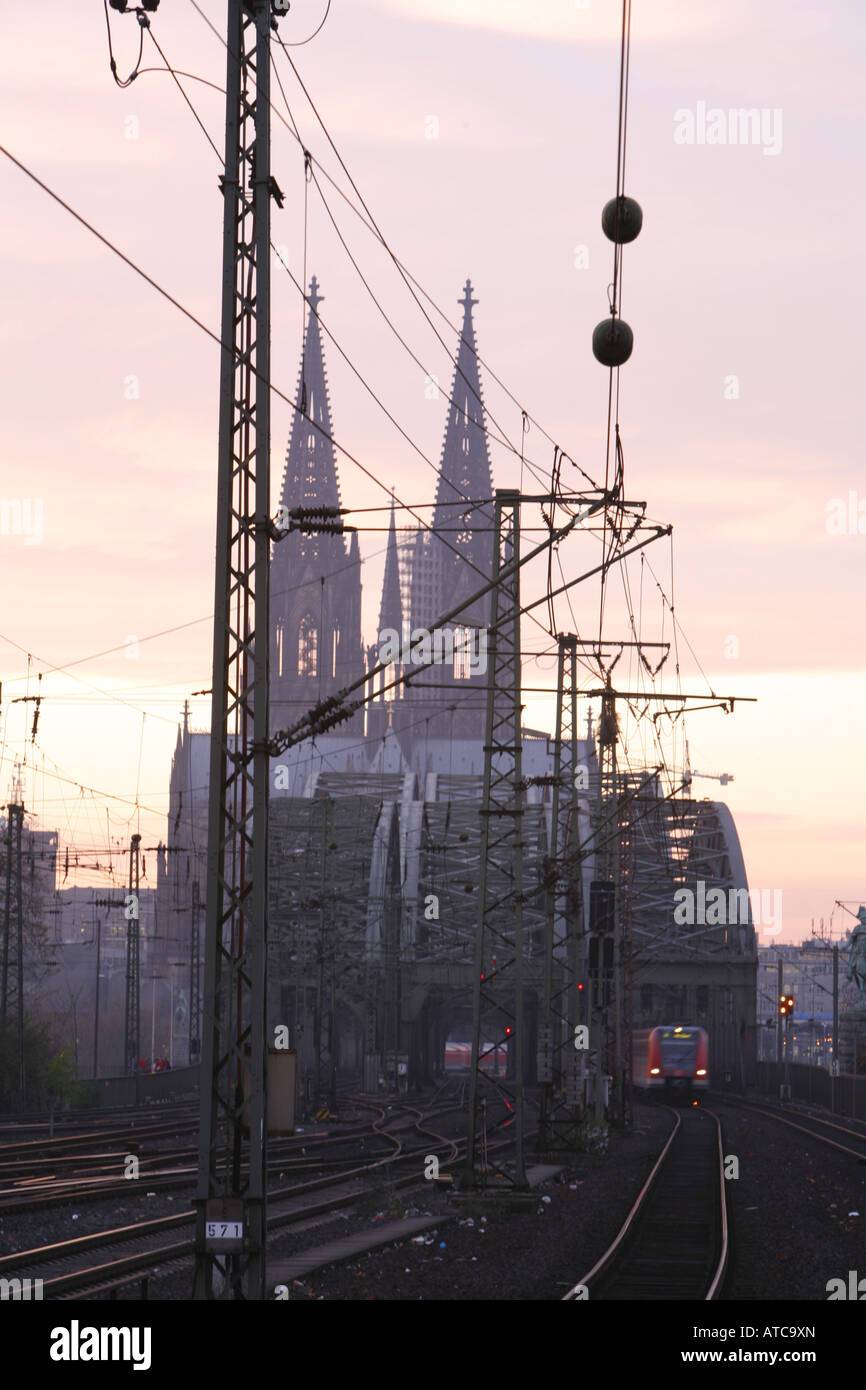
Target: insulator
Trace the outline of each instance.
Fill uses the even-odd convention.
[[[608,239],[618,244],[627,244],[635,240],[641,231],[643,215],[641,207],[636,200],[624,195],[606,202],[602,214],[602,228]]]
[[[633,333],[629,326],[622,320],[611,316],[597,325],[593,333],[592,342],[593,354],[602,365],[613,368],[620,366],[629,359],[633,348]]]
[[[606,691],[602,698],[602,707],[599,730],[599,743],[603,746],[616,744],[618,732],[618,722],[615,711],[615,701],[613,695]]]

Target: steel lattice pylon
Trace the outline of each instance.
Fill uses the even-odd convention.
[[[632,921],[634,878],[634,853],[632,817],[634,813],[634,799],[624,780],[618,799],[618,905],[619,921],[617,979],[620,996],[619,1011],[620,1042],[617,1066],[617,1081],[615,1093],[616,1110],[614,1117],[622,1126],[633,1122],[633,1074],[632,1051],[633,1013],[633,970]]]
[[[0,991],[0,1037],[5,1040],[7,1026],[14,1007],[17,1033],[17,1071],[18,1107],[23,1111],[25,1096],[24,1031],[24,953],[22,887],[22,838],[24,819],[24,804],[11,801],[7,806],[7,836],[2,971],[2,987]],[[12,929],[13,903],[16,923]]]
[[[270,6],[265,0],[229,0],[228,11],[221,364],[219,455],[202,1058],[200,1153],[197,1197],[195,1297],[213,1297],[215,1269],[223,1282],[217,1292],[255,1299],[264,1297],[266,1241],[266,1039],[268,739],[270,500],[269,457],[270,305],[270,154],[269,150]]]
[[[543,1012],[539,1029],[538,1076],[541,1088],[539,1150],[572,1148],[577,1140],[577,1123],[580,1113],[585,1050],[577,1031],[582,1025],[579,990],[580,960],[584,931],[582,905],[582,857],[579,850],[578,791],[587,770],[579,768],[577,718],[577,639],[569,634],[558,636],[558,678],[547,902]]]
[[[520,494],[515,490],[498,490],[495,495],[493,579],[488,657],[488,682],[481,834],[478,920],[474,958],[472,1051],[468,1109],[468,1139],[464,1187],[487,1186],[489,1170],[515,1190],[527,1189],[523,1152],[523,1037],[525,1021],[523,1003],[523,808],[521,722],[520,619]],[[486,1123],[480,1120],[479,1086],[485,1061],[496,1059],[502,1047],[508,1047],[508,1082],[501,1089],[513,1097],[511,1130],[516,1148],[513,1171],[486,1161]],[[480,1138],[481,1156],[475,1151]]]
[[[615,1082],[621,1035],[619,1023],[620,993],[617,972],[619,957],[618,905],[619,901],[619,856],[617,804],[617,742],[618,732],[614,698],[607,680],[598,727],[598,752],[599,768],[592,840],[593,872],[590,888],[589,929],[587,948],[591,1042],[594,1059],[593,1106],[597,1122],[603,1118],[607,1100],[606,1091],[607,1077]]]
[[[192,884],[192,895],[190,941],[190,992],[189,1015],[189,1043],[188,1058],[190,1066],[198,1062],[201,1049],[202,1005],[201,972],[201,908],[199,880],[195,878]]]
[[[319,916],[317,940],[318,964],[314,1023],[316,1066],[316,1106],[336,1107],[336,1040],[335,1036],[337,931],[334,879],[337,844],[334,836],[334,807],[331,797],[326,797],[315,807],[322,813],[321,836],[321,860],[319,894]]]
[[[125,1054],[126,1070],[129,1075],[138,1075],[140,1063],[140,848],[141,834],[134,834],[131,838],[129,854],[129,882],[125,910],[127,929],[125,989]]]

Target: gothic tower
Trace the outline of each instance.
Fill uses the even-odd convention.
[[[271,727],[283,728],[297,720],[306,709],[364,675],[361,623],[360,557],[356,532],[348,544],[344,535],[291,533],[273,547],[271,570]],[[299,375],[297,399],[299,408],[292,425],[280,500],[285,507],[340,507],[340,494],[318,310],[322,301],[314,275],[307,300],[309,309]],[[338,732],[359,732],[363,717],[359,714],[338,727]]]
[[[368,669],[373,670],[384,657],[385,644],[393,645],[394,639],[402,646],[405,635],[403,605],[401,592],[400,567],[395,517],[394,500],[392,495],[387,548],[376,642],[368,650]],[[391,715],[395,709],[399,709],[402,693],[400,686],[384,692],[383,698],[374,698],[368,708],[367,732],[369,738],[380,738],[388,727]],[[399,677],[403,668],[401,659],[396,657],[386,671],[374,680],[373,687],[378,696],[383,687]]]
[[[476,304],[469,279],[462,298],[463,321],[454,374],[432,525],[434,533],[420,529],[415,540],[411,598],[412,631],[436,629],[439,618],[469,598],[492,574],[493,489],[472,308]],[[406,700],[413,703],[416,723],[422,705],[435,719],[430,731],[435,737],[476,738],[483,735],[486,675],[486,627],[489,622],[490,602],[489,594],[445,625],[454,633],[454,658],[449,660],[450,642],[440,644],[443,660],[410,685]]]

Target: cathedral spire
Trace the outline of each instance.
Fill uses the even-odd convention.
[[[492,571],[492,479],[472,309],[479,302],[473,297],[471,281],[467,279],[461,300],[463,319],[455,366],[432,523],[433,535],[418,533],[412,580],[412,624],[429,628],[439,615],[452,609],[471,594]],[[463,621],[478,626],[486,626],[489,601],[484,599]]]
[[[312,505],[339,507],[340,498],[335,449],[330,439],[333,434],[327,380],[317,307],[323,299],[318,290],[318,279],[313,275],[306,301],[309,308],[298,380],[297,401],[298,409],[293,420],[284,473],[281,498],[282,504],[289,507]]]
[[[472,295],[471,281],[467,279],[463,296],[458,302],[464,307],[463,321],[451,393],[451,401],[442,454],[433,527],[454,525],[456,509],[446,504],[462,497],[476,499],[492,497],[492,482],[472,308],[479,302]]]
[[[379,616],[379,633],[392,628],[399,636],[402,632],[403,615],[400,584],[398,548],[396,532],[394,496],[392,491],[389,528],[386,559]]]
[[[346,534],[292,531],[274,546],[271,569],[271,705],[275,728],[286,725],[321,698],[327,697],[364,674],[364,660],[361,642],[361,558],[356,531]],[[298,409],[292,422],[280,503],[289,509],[340,507],[340,493],[318,307],[323,300],[314,275],[307,298],[308,314],[296,398]],[[353,722],[341,727],[341,732],[356,734],[362,728],[363,716],[353,716]]]

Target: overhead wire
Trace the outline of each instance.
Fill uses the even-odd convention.
[[[222,160],[219,149],[213,140],[182,85],[178,76],[168,61],[150,26],[148,26],[147,31],[165,65],[166,69],[172,77],[192,115],[217,157]]]
[[[110,239],[104,236],[5,147],[0,146],[0,151],[87,229],[210,338],[225,349],[234,352],[233,346],[223,344],[220,337],[120,250]],[[311,420],[309,424],[327,439],[374,483],[390,494],[390,490],[353,454],[318,423]],[[300,406],[270,380],[267,384],[274,393],[294,410],[300,414]],[[450,549],[486,580],[484,572],[445,539],[440,537],[440,543]],[[434,528],[417,515],[411,508],[406,508],[422,528],[434,534]],[[537,625],[544,628],[537,618],[533,618]]]
[[[102,234],[4,146],[0,146],[0,151],[25,174],[152,287],[220,347],[234,354],[234,345],[223,343],[221,337],[206,325],[193,313],[127,256],[108,238]],[[331,443],[372,482],[390,495],[391,490],[347,448],[317,422],[309,419],[309,424]],[[300,405],[294,401],[272,381],[265,384],[282,401],[300,414]],[[423,529],[434,533],[434,528],[415,512],[412,508],[400,503],[415,519]],[[440,542],[450,549],[481,575],[486,578],[483,572],[446,540]],[[256,376],[260,375],[257,368],[250,368]]]
[[[61,664],[54,664],[40,657],[32,657],[57,673],[65,673],[75,666],[126,650],[129,644],[125,642]],[[138,646],[213,620],[214,616],[212,612],[136,639]],[[298,591],[313,584],[319,584],[320,577],[316,576],[283,589],[271,591],[271,598],[278,598]],[[349,569],[356,568],[358,562],[351,561],[326,573],[326,579],[334,578]],[[362,565],[387,552],[387,546],[382,546],[361,560]],[[0,632],[0,640],[6,641],[29,656],[34,655]],[[4,677],[3,685],[11,685],[28,677]],[[109,692],[99,692],[109,699],[122,698]],[[140,713],[140,707],[129,703],[129,707]],[[99,687],[89,687],[97,692]],[[46,699],[59,697],[41,697]]]
[[[305,87],[290,56],[285,54],[311,106],[322,129],[364,209],[360,209],[315,156],[311,155],[312,162],[387,253],[400,273],[433,309],[453,335],[460,337],[460,330],[410,271],[396,255],[379,228],[343,161]],[[509,389],[473,344],[467,344],[469,350],[491,379],[497,384],[520,411],[544,436],[551,444],[555,444],[553,437],[530,412],[525,411],[519,400]],[[271,110],[280,122],[294,135],[302,150],[306,149],[304,142],[293,120],[283,89],[283,96],[292,121],[291,125],[271,101]],[[189,0],[193,7],[225,50],[229,48],[226,41],[199,6],[196,0]],[[509,441],[503,431],[502,440],[490,436],[520,458],[521,449]],[[568,454],[563,454],[593,487],[598,485]],[[456,367],[456,363],[448,346],[431,323],[431,329]],[[275,67],[274,73],[279,87],[282,82]],[[493,417],[488,407],[484,407],[486,416]],[[541,482],[541,472],[534,474]],[[425,319],[430,319],[422,308]],[[216,89],[224,92],[224,88]]]
[[[143,52],[144,34],[149,25],[146,15],[142,14],[137,16],[139,23],[139,36],[140,40],[138,58],[134,68],[127,79],[119,79],[117,72],[117,66],[114,56],[110,21],[107,0],[103,0],[108,42],[110,65],[112,75],[117,86],[122,89],[128,88],[137,77]]]
[[[616,182],[617,207],[624,194],[627,136],[628,86],[629,71],[631,0],[623,0],[618,107]],[[608,393],[607,430],[605,457],[605,491],[609,490],[612,426],[614,433],[617,468],[621,465],[622,459],[619,418],[620,394],[620,366],[610,367]],[[610,296],[610,308],[614,323],[621,312],[622,283],[622,243],[615,238],[613,277]],[[599,595],[599,646],[601,644],[606,586],[606,572],[602,578]]]
[[[395,264],[399,264],[393,256],[393,253],[390,253],[390,248],[387,248],[387,244],[385,243],[381,233],[372,218],[372,214],[370,214],[369,210],[366,205],[366,204],[358,191],[356,186],[348,173],[348,170],[345,169],[345,165],[343,165],[344,170],[352,183],[352,185],[361,200],[362,203],[369,216],[373,222],[373,226],[376,233],[382,241],[386,246],[386,249],[389,249],[389,253],[392,254],[392,258],[395,260]],[[207,137],[212,147],[219,156],[219,153],[212,141],[208,135],[203,125],[199,119],[196,112],[195,112],[194,108],[181,87],[180,89],[185,100],[192,111],[203,131],[203,132]],[[204,331],[208,332],[210,337],[215,337],[210,331],[206,329],[204,325],[199,322],[195,317],[189,314],[178,301],[174,300],[172,296],[166,295],[166,297],[170,299],[170,303],[171,302],[177,307],[181,309],[181,311],[187,313],[188,318],[189,316],[193,321],[197,323],[197,326],[204,329]],[[83,224],[88,227],[88,230],[90,230],[102,240],[106,242],[106,244],[110,246],[110,248],[116,251],[117,251],[117,248],[112,245],[104,238],[91,227],[86,223]],[[306,91],[306,89],[303,85],[303,83],[301,83],[301,85],[307,96],[310,101],[310,103],[316,113],[317,119],[319,119],[320,123],[322,126],[323,130],[325,129],[323,121],[322,122],[317,110],[309,97],[309,95]],[[528,414],[528,412],[523,411],[522,416],[524,424],[524,429],[521,434],[523,434],[528,426],[526,423],[531,418]],[[163,60],[166,64],[167,69],[171,72],[170,66],[167,61],[164,54],[161,49],[157,42],[156,46]],[[124,257],[122,252],[117,252],[117,254],[121,255],[122,258],[127,261],[127,263],[131,265],[133,269],[134,269],[138,270],[139,268],[135,266],[132,262],[128,261],[128,258]],[[165,292],[161,290],[161,287],[157,285],[146,276],[144,277],[149,280],[149,284],[150,283],[162,293],[166,293]],[[13,158],[13,162],[14,162],[20,166],[26,173],[30,174],[30,171],[26,169],[23,165],[20,165],[19,161],[15,160],[14,161],[14,157],[10,156],[10,158]],[[317,188],[324,201],[325,201],[323,191],[321,190],[321,186],[319,185],[318,180],[316,180]],[[51,194],[51,196],[55,196],[50,189],[46,189],[48,188],[38,180],[36,180],[45,190]],[[326,129],[325,132],[327,136],[328,134],[328,139],[338,156],[339,159],[340,157],[338,152],[336,151],[336,147],[334,146],[332,141],[330,141],[330,137],[327,132]],[[72,212],[72,215],[77,217],[79,215],[74,213],[74,211],[65,204],[62,204],[68,211]],[[294,70],[294,65],[291,61],[290,55],[286,54],[286,56],[297,76],[297,73],[295,68]],[[562,572],[561,559],[560,560],[558,555],[558,559],[560,570],[561,574]],[[523,451],[522,446],[520,451],[521,457],[521,463],[523,463],[523,459],[522,457]],[[484,361],[480,357],[480,355],[476,353],[475,355],[478,357],[480,361]],[[340,448],[342,446],[340,446],[335,442],[337,441],[333,441],[336,447]],[[358,464],[362,469],[362,471],[367,471],[363,469],[363,465]],[[508,441],[506,440],[502,441],[508,445]],[[199,8],[196,4],[194,7],[198,10]],[[543,431],[543,427],[539,427],[542,428],[542,432],[546,434],[546,431]],[[523,440],[521,437],[521,447],[523,443]],[[353,459],[352,461],[358,463],[358,461]],[[342,166],[343,162],[342,159],[340,159],[340,160]],[[78,219],[83,222],[84,222],[84,220],[80,218]],[[207,85],[215,86],[215,84],[209,84]],[[429,322],[429,318],[425,312],[425,317],[428,317]],[[213,28],[213,26],[209,24],[209,27]],[[174,78],[174,73],[172,70],[172,75]],[[4,151],[8,156],[8,151]],[[417,521],[421,519],[416,517]],[[329,213],[330,216],[330,209],[328,209]],[[437,307],[437,312],[440,312]],[[155,44],[156,42],[155,37],[154,39]],[[204,18],[206,17],[202,15],[203,19]],[[198,13],[201,13],[200,9]],[[290,405],[293,402],[289,402]],[[483,573],[480,570],[479,573]],[[180,86],[179,82],[177,85]],[[550,438],[549,434],[547,437]],[[509,447],[514,447],[509,445]],[[564,578],[564,573],[563,575],[563,580]],[[60,201],[62,202],[62,200],[57,200]],[[202,79],[198,79],[196,80],[200,80]],[[31,177],[35,177],[33,176],[31,175]],[[496,442],[500,442],[500,441],[496,441]],[[429,528],[427,529],[431,529],[433,528]],[[170,722],[172,721],[168,721],[166,722]],[[216,32],[215,29],[214,32]],[[415,297],[414,294],[413,297]],[[517,452],[516,449],[515,452]],[[300,82],[300,77],[299,80]],[[436,307],[438,306],[433,306]],[[401,506],[403,505],[402,503]]]
[[[456,380],[458,374],[486,418],[495,424],[501,438],[494,435],[485,426],[484,433],[494,442],[500,443],[525,464],[539,482],[543,481],[542,474],[537,467],[524,457],[523,438],[519,447],[511,442],[489,408],[460,368],[459,355],[455,355],[436,327],[413,288],[414,280],[404,269],[381,230],[330,134],[318,109],[299,74],[291,57],[286,51],[285,56],[326,138],[360,202],[381,245],[391,260],[419,310],[454,367]],[[316,179],[317,189],[347,254],[348,249],[327,204],[320,185]],[[384,315],[392,330],[417,363],[417,358],[409,349],[388,316]],[[289,103],[275,67],[276,79],[288,111],[290,111]],[[480,363],[480,356],[468,341],[466,345]],[[292,119],[293,132],[300,141],[300,135]],[[350,257],[359,275],[361,274],[354,259]],[[521,408],[522,421],[528,414]],[[462,330],[455,330],[463,342]],[[383,313],[378,301],[374,301]]]
[[[306,39],[294,41],[288,41],[286,46],[291,47],[303,46],[313,40],[322,30],[328,18],[331,7],[331,0],[327,0],[327,4],[325,13],[320,23],[317,27]]]

